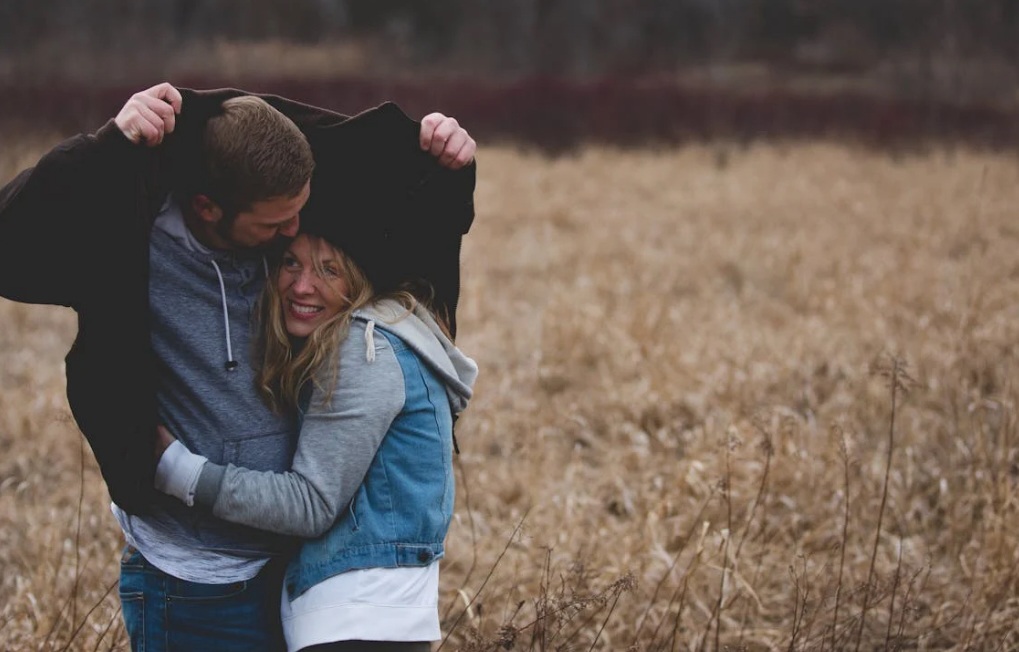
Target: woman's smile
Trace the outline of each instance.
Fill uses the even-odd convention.
[[[318,306],[301,303],[293,300],[288,300],[287,303],[290,311],[293,316],[299,319],[312,319],[324,310],[324,306]]]

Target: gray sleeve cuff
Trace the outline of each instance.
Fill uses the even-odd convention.
[[[226,468],[225,466],[210,463],[206,463],[203,468],[199,478],[195,489],[194,498],[195,503],[210,507],[214,505],[219,494],[225,476]]]

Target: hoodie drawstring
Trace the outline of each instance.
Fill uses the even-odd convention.
[[[230,332],[229,317],[224,279],[219,266],[214,259],[209,259],[215,270],[218,278],[221,294],[227,354],[227,361],[224,368],[228,371],[233,371],[237,369],[239,364],[233,357]],[[263,255],[262,259],[264,274],[268,281],[270,274],[266,258]]]
[[[374,362],[376,355],[374,341],[375,320],[369,320],[367,324],[365,332],[366,352],[366,359],[369,364]]]
[[[222,302],[227,354],[227,361],[224,368],[228,371],[234,371],[238,366],[238,362],[233,358],[230,333],[229,317],[225,287],[223,276],[219,267],[214,259],[210,259],[211,264],[215,269],[219,282]]]

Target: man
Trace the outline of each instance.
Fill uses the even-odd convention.
[[[251,315],[267,269],[265,255],[273,244],[298,232],[305,206],[312,224],[339,219],[350,224],[349,242],[371,261],[384,285],[388,267],[400,267],[399,276],[420,276],[434,285],[438,302],[453,314],[457,297],[459,240],[473,218],[474,142],[452,119],[433,113],[418,126],[390,105],[351,118],[268,95],[261,99],[235,91],[183,92],[162,83],[132,97],[114,120],[95,133],[66,140],[0,190],[0,295],[20,301],[69,305],[79,313],[79,333],[67,360],[68,399],[77,422],[93,448],[115,503],[114,511],[129,544],[122,561],[121,596],[127,630],[135,650],[275,650],[280,586],[267,560],[285,554],[288,542],[190,510],[153,491],[155,425],[164,423],[193,450],[220,462],[276,471],[288,469],[297,432],[293,416],[273,414],[256,396],[249,354]],[[393,219],[377,225],[357,222],[357,207],[367,202],[391,204]],[[436,232],[434,260],[402,256],[404,243]],[[44,255],[48,265],[30,277],[20,272]]]

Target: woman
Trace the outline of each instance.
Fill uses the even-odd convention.
[[[407,291],[376,297],[367,278],[348,256],[322,239],[303,234],[294,240],[266,288],[260,310],[263,332],[260,392],[277,410],[299,409],[303,424],[291,472],[258,472],[230,465],[218,465],[190,452],[164,430],[160,432],[165,449],[157,474],[157,487],[187,503],[207,506],[220,518],[252,527],[307,538],[286,571],[281,612],[288,650],[428,651],[430,641],[440,638],[438,615],[438,564],[453,508],[452,418],[466,407],[477,372],[476,364],[455,348],[434,316]]]

